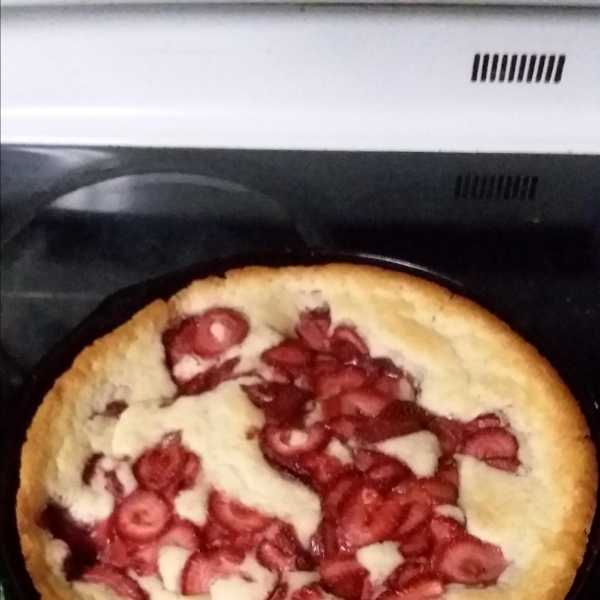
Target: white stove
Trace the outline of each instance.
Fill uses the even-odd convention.
[[[528,153],[595,153],[600,151],[600,13],[598,0],[557,2],[529,1],[525,7],[509,1],[493,3],[461,2],[462,6],[411,2],[388,4],[269,3],[260,5],[190,2],[120,4],[109,1],[96,3],[2,0],[2,143],[215,148],[369,150]]]

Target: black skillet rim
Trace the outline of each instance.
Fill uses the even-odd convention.
[[[26,431],[37,408],[57,377],[67,370],[78,353],[97,338],[108,333],[131,317],[136,312],[155,299],[167,299],[195,279],[211,276],[221,276],[231,269],[252,265],[278,267],[297,265],[314,265],[330,263],[349,263],[370,265],[411,274],[433,282],[475,302],[505,322],[519,335],[531,344],[549,361],[572,392],[587,420],[600,464],[600,406],[588,387],[563,358],[549,351],[549,346],[538,334],[534,335],[514,316],[497,304],[457,280],[425,267],[399,259],[347,251],[309,250],[301,251],[289,251],[280,252],[267,251],[239,254],[196,264],[125,288],[110,295],[87,317],[50,351],[36,366],[16,396],[19,406],[12,411],[10,432],[3,451],[2,493],[0,500],[2,533],[0,540],[2,557],[12,589],[17,593],[19,600],[40,599],[25,566],[20,547],[14,511],[20,463],[20,449],[25,439]],[[600,571],[600,511],[596,511],[591,528],[587,549],[572,586],[565,600],[585,600],[594,598],[593,591],[600,582],[592,582],[594,573]]]

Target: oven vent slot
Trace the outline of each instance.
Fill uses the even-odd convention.
[[[566,58],[566,55],[547,54],[481,54],[477,53],[474,57],[472,66],[471,81],[510,83],[558,83],[562,80]]]
[[[487,175],[466,174],[457,176],[454,189],[454,197],[464,199],[507,199],[531,200],[535,198],[538,184],[538,176],[525,175],[509,175],[505,174]]]

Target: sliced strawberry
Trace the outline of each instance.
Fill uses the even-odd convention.
[[[209,512],[224,526],[240,534],[254,534],[264,529],[271,523],[271,519],[257,511],[248,507],[237,501],[229,498],[219,492],[215,491],[211,493],[209,501]]]
[[[188,489],[194,486],[197,480],[201,470],[201,463],[199,458],[195,453],[187,451],[186,460],[183,468],[181,484],[183,489]]]
[[[403,556],[407,558],[413,558],[427,556],[431,551],[433,544],[433,537],[429,529],[425,523],[410,533],[398,539],[399,548]]]
[[[181,578],[181,590],[183,595],[191,595],[207,593],[214,581],[235,572],[237,565],[243,561],[244,555],[224,550],[208,550],[197,551],[188,559],[182,571]]]
[[[410,582],[426,574],[431,574],[431,570],[430,561],[426,559],[413,559],[403,563],[392,572],[384,584],[392,590],[399,590],[405,587]]]
[[[165,347],[169,364],[174,365],[186,355],[195,354],[204,358],[215,357],[243,341],[249,332],[249,324],[243,315],[237,311],[227,308],[213,308],[200,315],[193,316],[185,319],[175,326],[165,331],[163,335],[163,343]]]
[[[463,452],[481,460],[485,460],[491,458],[516,458],[518,451],[518,442],[514,435],[502,428],[498,427],[493,427],[479,430],[468,437],[463,446]]]
[[[432,513],[432,509],[429,504],[418,502],[412,502],[406,505],[406,511],[396,530],[396,535],[400,537],[408,534],[424,524],[430,517]]]
[[[461,445],[463,439],[464,431],[463,425],[459,422],[445,417],[436,417],[432,420],[430,428],[435,433],[438,438],[442,452],[446,455],[453,455]]]
[[[333,559],[325,559],[319,564],[319,569],[323,582],[331,593],[345,600],[361,600],[368,596],[371,587],[368,578],[369,572],[354,558],[335,558]]]
[[[456,486],[444,480],[434,477],[420,479],[418,482],[420,489],[426,493],[434,504],[456,504],[458,497],[458,491]]]
[[[266,425],[261,434],[261,440],[263,448],[267,454],[277,457],[295,457],[306,454],[316,452],[326,447],[330,439],[330,434],[322,423],[316,423],[307,429],[301,430],[271,425]]]
[[[487,413],[477,417],[473,420],[464,424],[464,430],[467,436],[476,432],[481,429],[502,427],[503,423],[500,417],[493,413]]]
[[[319,525],[316,532],[312,537],[310,543],[310,554],[318,561],[324,558],[331,558],[338,555],[340,552],[337,535],[337,530],[334,519],[330,519],[324,518]]]
[[[387,397],[395,399],[399,397],[399,381],[397,378],[393,378],[386,375],[380,375],[375,378],[370,386],[376,391]]]
[[[443,548],[436,565],[438,571],[449,581],[468,585],[493,584],[506,568],[507,564],[501,550],[496,546],[482,541],[469,535],[466,535],[451,542]]]
[[[459,482],[459,474],[456,462],[453,458],[449,457],[440,459],[436,473],[436,478],[446,482],[458,488]]]
[[[172,513],[172,508],[163,497],[154,492],[138,489],[126,498],[117,508],[114,514],[116,529],[119,535],[128,540],[139,543],[148,542],[156,538],[164,532],[169,524]]]
[[[315,583],[309,585],[295,591],[291,596],[290,600],[323,600],[324,596],[323,592],[319,585]]]
[[[310,393],[290,383],[266,382],[258,384],[242,386],[251,401],[258,407],[264,410],[266,416],[269,421],[278,423],[296,424],[300,422],[305,412],[307,403],[311,397]]]
[[[286,571],[309,570],[312,566],[312,562],[309,556],[304,550],[298,541],[292,527],[286,524],[280,524],[268,532],[266,538],[261,541],[256,550],[256,558],[264,567],[272,571],[281,572]]]
[[[257,538],[260,534],[241,534],[220,524],[216,519],[210,519],[202,530],[202,542],[208,549],[215,549],[228,550],[235,553],[241,552],[245,554],[253,548],[256,544]]]
[[[298,340],[289,339],[283,341],[279,344],[263,352],[262,359],[265,363],[275,368],[281,369],[288,372],[296,373],[310,366],[313,358],[312,351],[305,346]]]
[[[339,397],[343,414],[352,415],[358,414],[367,417],[374,417],[381,413],[382,411],[391,401],[390,397],[386,396],[375,390],[364,388],[357,388],[359,389],[348,390],[341,393]]]
[[[91,537],[96,547],[101,550],[109,544],[114,534],[112,519],[108,518],[95,524],[91,533]]]
[[[373,487],[364,485],[357,488],[352,488],[340,504],[339,510],[340,514],[338,527],[340,539],[344,547],[350,550],[355,549],[390,538],[394,533],[406,509],[393,495],[387,497],[381,494]]]
[[[355,437],[355,434],[358,428],[364,421],[363,417],[346,415],[340,415],[327,420],[327,427],[334,435],[343,441],[349,440]]]
[[[342,407],[341,395],[330,397],[319,399],[319,405],[324,419],[328,422],[339,418],[346,415],[345,414]],[[354,416],[359,417],[360,415],[356,409],[351,415],[346,413],[349,416]]]
[[[99,553],[98,558],[100,562],[117,568],[126,568],[130,565],[131,559],[131,549],[118,535],[111,535],[109,540]]]
[[[365,370],[359,367],[352,365],[345,365],[332,370],[331,368],[317,375],[315,381],[315,390],[318,397],[325,398],[336,396],[343,391],[358,388],[364,385],[367,379],[367,374]]]
[[[519,468],[521,463],[517,458],[507,457],[496,457],[494,458],[489,458],[485,460],[488,465],[497,469],[509,472],[517,472]]]
[[[216,388],[219,384],[235,377],[234,370],[240,361],[240,357],[233,357],[220,364],[212,366],[205,371],[197,374],[187,381],[177,381],[180,394],[185,395],[197,395]]]
[[[364,476],[354,471],[352,471],[334,480],[327,488],[324,493],[322,503],[324,513],[332,516],[336,516],[338,507],[341,502],[353,487],[364,485]]]
[[[135,571],[140,576],[150,576],[158,574],[158,561],[160,546],[160,540],[158,540],[142,546],[135,547],[131,552],[129,563],[127,566]]]
[[[340,325],[335,328],[331,337],[331,352],[342,362],[351,362],[369,354],[369,348],[365,340],[359,335],[353,326]]]
[[[86,569],[83,575],[83,580],[90,583],[102,584],[112,590],[116,595],[133,600],[148,600],[148,595],[142,589],[135,580],[132,579],[116,568],[109,566],[98,564]]]
[[[459,522],[452,518],[440,515],[436,515],[431,519],[429,526],[434,538],[437,543],[446,543],[460,537],[465,534],[465,529]]]
[[[191,550],[197,548],[200,542],[200,534],[197,527],[190,521],[182,519],[177,519],[166,533],[161,537],[161,545],[174,545]]]
[[[358,449],[355,453],[355,463],[358,469],[365,472],[366,476],[379,491],[387,491],[396,485],[402,480],[412,475],[410,469],[398,461],[391,457],[379,452],[370,450]]]
[[[416,478],[412,477],[404,480],[394,487],[394,491],[403,496],[404,501],[419,502],[427,504],[454,504],[457,500],[457,487],[442,479],[434,477],[430,478]]]
[[[391,402],[375,417],[366,422],[356,430],[356,436],[362,443],[376,443],[393,437],[410,434],[426,428],[429,419],[426,412],[414,402],[398,401]]]
[[[302,470],[307,473],[314,487],[321,488],[328,485],[338,477],[342,475],[348,468],[340,461],[335,457],[325,452],[319,452],[302,456],[301,461]]]
[[[323,307],[318,309],[303,311],[300,316],[298,325],[296,329],[298,335],[309,348],[316,351],[328,351],[330,345],[329,336],[329,332],[331,325],[331,319],[329,307]]]
[[[180,479],[185,468],[188,456],[186,451],[181,445],[174,443],[163,443],[148,450],[138,458],[133,467],[133,471],[136,478],[143,488],[154,491],[160,491],[165,489]]]
[[[437,575],[431,574],[426,574],[416,578],[404,587],[397,591],[393,597],[396,600],[433,600],[440,597],[444,592],[444,586],[443,582]]]

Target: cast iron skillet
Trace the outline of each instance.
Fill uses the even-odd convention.
[[[17,600],[39,599],[28,574],[21,554],[14,509],[17,489],[21,447],[28,427],[37,408],[57,377],[67,370],[80,351],[99,337],[113,330],[150,302],[158,298],[167,299],[195,279],[215,275],[222,275],[229,269],[252,265],[278,266],[322,264],[333,262],[347,262],[372,265],[413,274],[441,285],[480,304],[509,324],[517,332],[537,347],[553,364],[577,400],[588,421],[597,452],[600,447],[600,408],[582,381],[562,362],[544,352],[544,345],[523,331],[523,327],[501,309],[456,281],[422,267],[399,260],[363,254],[322,251],[246,254],[199,264],[124,289],[110,296],[88,317],[54,348],[37,366],[16,397],[18,405],[11,419],[11,436],[3,460],[1,508],[2,512],[2,531],[0,542],[10,582],[17,592]],[[565,600],[595,600],[600,570],[600,510],[593,521],[586,553],[571,590]]]

